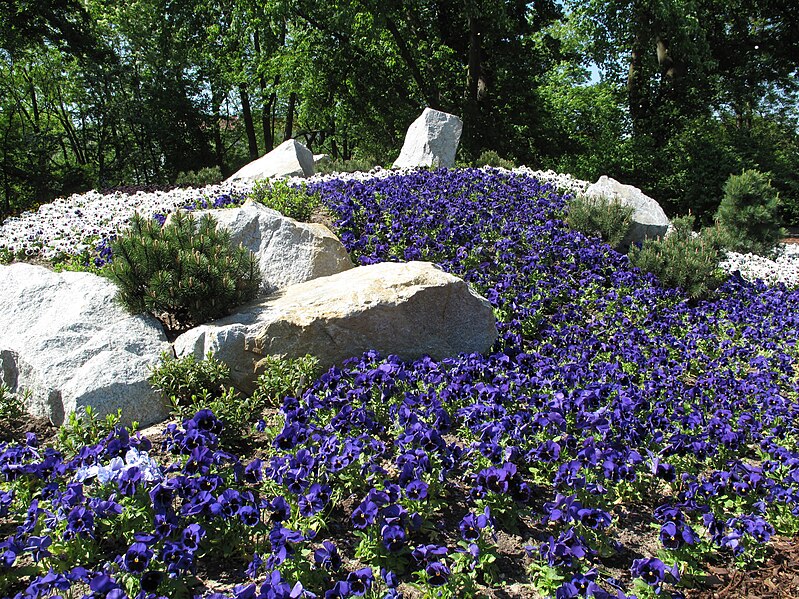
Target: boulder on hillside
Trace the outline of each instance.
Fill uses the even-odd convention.
[[[160,323],[150,316],[131,316],[115,300],[117,287],[105,278],[86,272],[53,272],[41,266],[17,263],[0,267],[0,331],[0,380],[15,392],[30,391],[26,406],[31,414],[48,418],[56,425],[62,424],[68,415],[81,407],[91,406],[100,418],[121,408],[124,422],[138,421],[144,425],[162,420],[168,416],[169,408],[148,382],[151,367],[157,365],[162,352],[171,350]]]
[[[639,189],[630,185],[625,185],[603,174],[597,182],[589,186],[584,193],[589,197],[602,197],[611,201],[615,200],[634,209],[632,216],[632,227],[622,243],[622,247],[628,247],[633,243],[639,243],[648,238],[664,237],[670,226],[670,221],[657,201],[647,196]]]
[[[455,162],[455,157],[461,135],[463,124],[462,120],[457,116],[426,107],[422,114],[408,128],[403,146],[400,155],[394,164],[394,168],[439,167],[453,168]]]
[[[314,157],[310,150],[301,143],[293,139],[284,142],[265,155],[249,163],[228,178],[225,182],[251,182],[272,177],[311,177],[314,173]]]
[[[489,302],[470,289],[466,282],[427,262],[386,263],[364,266],[290,287],[272,296],[251,304],[238,313],[188,331],[175,340],[174,346],[177,357],[191,355],[202,360],[209,351],[230,366],[233,383],[244,392],[252,392],[257,377],[262,373],[262,361],[266,355],[283,355],[292,359],[309,353],[319,358],[321,366],[329,367],[373,348],[384,355],[395,354],[405,360],[412,360],[426,354],[438,359],[466,352],[487,352],[497,337],[495,319]]]
[[[278,212],[252,200],[248,200],[239,208],[202,211],[198,216],[207,212],[217,220],[219,227],[229,230],[233,246],[240,244],[254,253],[257,257],[262,277],[261,295],[319,277],[332,275],[354,267],[348,253],[338,238],[326,227],[320,224],[302,223],[284,216]]]

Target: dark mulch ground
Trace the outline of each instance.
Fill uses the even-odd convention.
[[[690,590],[685,593],[687,599],[799,599],[799,539],[773,538],[771,545],[774,552],[763,567],[750,571],[731,570],[719,567],[711,567],[710,571],[714,576],[714,584],[705,590]]]
[[[20,418],[5,419],[0,422],[0,443],[24,443],[26,438],[26,433],[31,432],[36,434],[40,444],[45,444],[54,438],[57,433],[58,428],[51,424],[48,419],[31,416],[27,414]]]

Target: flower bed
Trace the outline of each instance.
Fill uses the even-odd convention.
[[[564,198],[538,179],[500,171],[463,170],[315,181],[310,187],[337,216],[338,235],[360,264],[389,260],[430,260],[467,280],[495,305],[501,336],[491,354],[407,363],[369,353],[322,374],[300,397],[285,397],[279,410],[263,414],[248,450],[222,444],[224,427],[248,426],[240,422],[222,423],[209,410],[169,426],[157,445],[120,428],[71,454],[42,447],[31,436],[25,445],[0,445],[0,594],[22,597],[261,597],[438,597],[527,596],[666,597],[702,583],[702,575],[711,566],[753,567],[766,558],[771,537],[799,532],[799,454],[797,450],[799,290],[730,279],[715,301],[693,304],[629,266],[627,258],[569,229],[562,221]]]

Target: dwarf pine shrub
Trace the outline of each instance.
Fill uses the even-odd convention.
[[[350,173],[353,172],[367,172],[380,165],[378,161],[374,156],[368,156],[361,158],[356,157],[348,160],[328,160],[315,164],[316,174]]]
[[[308,222],[314,212],[321,204],[320,196],[316,194],[309,194],[304,184],[298,187],[292,186],[282,180],[270,181],[266,179],[256,182],[250,194],[250,198],[289,217],[301,222]]]
[[[510,161],[500,157],[496,151],[492,150],[486,150],[476,159],[475,164],[476,167],[482,167],[486,166],[488,167],[503,168],[509,170],[515,169],[515,165]]]
[[[259,287],[261,278],[256,258],[253,253],[245,248],[232,246],[229,232],[217,229],[215,219],[207,213],[197,222],[193,215],[178,210],[162,228],[157,221],[135,214],[127,231],[112,242],[113,262],[108,266],[107,274],[119,287],[118,300],[133,313],[149,312],[161,321],[169,332],[175,333],[230,313],[234,307],[255,297]]]
[[[613,248],[619,250],[631,228],[634,209],[615,200],[600,196],[584,196],[580,195],[570,200],[567,206],[566,222],[572,228],[588,236],[596,236],[600,237]]]
[[[739,252],[766,255],[772,252],[783,236],[778,210],[778,192],[772,187],[767,174],[753,170],[745,170],[739,175],[730,175],[724,186],[724,196],[716,213],[716,219],[720,227],[726,230],[730,240],[729,249]]]
[[[690,215],[672,220],[673,232],[662,239],[646,239],[640,247],[633,245],[630,249],[628,256],[633,265],[656,276],[664,286],[681,288],[692,300],[706,299],[726,279],[726,275],[718,266],[722,256],[723,232],[711,231],[698,236],[691,233],[695,218]]]
[[[213,167],[208,167],[193,171],[192,170],[179,173],[176,179],[175,184],[182,187],[204,187],[210,185],[216,184],[222,181],[223,177],[221,170],[217,165]]]

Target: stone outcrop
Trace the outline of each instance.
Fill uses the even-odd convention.
[[[310,177],[315,173],[314,166],[314,156],[303,144],[293,139],[284,142],[265,155],[247,164],[227,179],[227,182],[251,182],[272,177]]]
[[[400,155],[394,163],[394,168],[436,167],[452,168],[455,163],[455,158],[463,126],[462,120],[458,116],[427,108],[422,113],[408,128],[403,146]]]
[[[235,246],[240,244],[254,252],[257,257],[262,277],[261,293],[265,294],[319,277],[332,275],[354,267],[347,252],[337,237],[324,225],[298,222],[251,199],[238,208],[201,211],[198,215],[209,213],[217,220],[218,226],[227,229],[231,235],[231,242]]]
[[[639,189],[630,185],[623,184],[603,174],[597,182],[589,186],[585,192],[586,197],[604,198],[610,201],[617,201],[623,205],[632,207],[634,211],[632,215],[632,227],[621,245],[627,247],[633,243],[639,243],[647,238],[655,238],[664,236],[669,228],[670,221],[657,201],[647,196]]]
[[[46,417],[59,426],[70,413],[81,407],[91,406],[100,417],[121,409],[124,422],[137,421],[144,425],[167,418],[169,408],[147,382],[151,367],[157,365],[162,352],[169,351],[170,347],[160,323],[150,316],[131,316],[115,301],[116,287],[109,281],[92,273],[78,272],[55,273],[41,266],[19,263],[0,267],[0,380],[14,391],[30,393],[25,407],[34,415]]]
[[[466,352],[487,352],[498,336],[491,304],[469,288],[466,282],[426,262],[405,263],[384,263],[361,267],[293,286],[247,306],[238,313],[188,331],[176,339],[174,346],[178,357],[192,354],[200,360],[210,351],[230,366],[233,383],[244,392],[251,392],[260,373],[264,356],[277,354],[297,358],[308,353],[318,357],[322,365],[327,367],[374,348],[385,355],[394,354],[405,360],[411,360],[426,354],[438,359]]]

